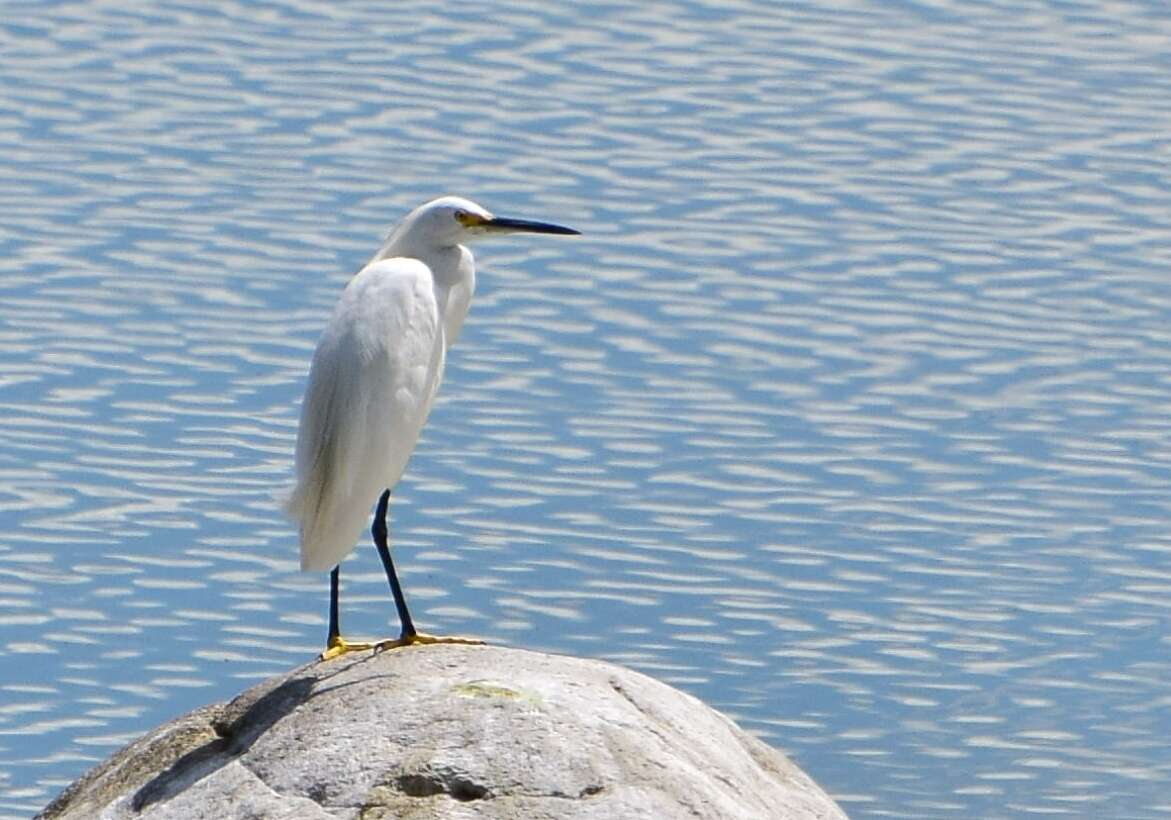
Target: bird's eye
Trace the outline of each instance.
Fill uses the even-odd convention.
[[[454,217],[458,222],[462,224],[466,224],[470,216],[469,212],[465,210],[461,209],[457,209],[454,213]]]

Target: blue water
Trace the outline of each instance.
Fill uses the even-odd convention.
[[[163,3],[4,3],[0,32],[0,818],[28,817],[90,766],[151,726],[311,658],[324,641],[327,577],[298,573],[294,534],[273,499],[289,482],[298,403],[315,340],[339,290],[403,212],[432,195],[457,191],[501,213],[563,222],[586,232],[580,240],[521,238],[479,245],[480,289],[427,430],[391,509],[398,560],[421,627],[626,663],[700,696],[791,756],[857,817],[1159,817],[1171,812],[1170,670],[1171,532],[1171,18],[1162,2],[1065,2],[525,4]],[[356,637],[396,630],[374,551],[364,547],[344,568],[343,626]]]

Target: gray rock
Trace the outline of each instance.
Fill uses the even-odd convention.
[[[254,687],[228,703],[203,707],[144,736],[81,778],[38,816],[44,820],[124,820],[269,818],[273,820],[523,818],[527,820],[717,818],[845,818],[843,811],[790,761],[696,699],[641,674],[603,662],[489,646],[433,645],[351,654],[330,662],[315,662]]]

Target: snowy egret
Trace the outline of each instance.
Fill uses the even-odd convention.
[[[390,491],[400,478],[415,447],[443,375],[447,349],[455,342],[468,312],[475,285],[474,259],[464,243],[483,237],[516,232],[572,235],[580,232],[550,223],[499,217],[465,198],[439,197],[415,209],[395,227],[374,257],[345,287],[315,350],[303,403],[296,447],[296,483],[286,508],[299,527],[303,571],[331,569],[329,627],[324,659],[351,651],[423,643],[476,641],[428,636],[415,631],[389,551],[386,520]],[[386,572],[402,628],[400,638],[377,643],[345,641],[339,629],[339,562],[353,550],[374,500],[378,502],[371,533]]]

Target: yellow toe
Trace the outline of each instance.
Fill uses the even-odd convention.
[[[374,647],[376,651],[381,651],[415,645],[444,644],[473,645],[484,645],[483,640],[473,638],[456,636],[438,636],[421,633],[416,633],[412,635],[379,642]]]
[[[372,642],[350,642],[339,636],[331,639],[326,649],[321,652],[320,659],[324,661],[333,659],[348,653],[360,651],[366,651],[374,648],[379,645]]]

